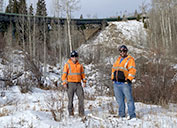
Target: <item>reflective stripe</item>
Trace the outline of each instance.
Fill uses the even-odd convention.
[[[69,67],[69,71],[68,75],[81,75],[81,73],[71,73],[71,67],[69,63],[67,63]],[[84,73],[83,71],[82,75]]]
[[[135,77],[135,75],[130,74],[127,76]]]
[[[71,73],[71,67],[69,63],[67,63],[69,67],[69,73]]]
[[[130,66],[128,69],[128,70],[132,68],[137,69],[133,66]]]
[[[80,73],[83,74],[84,74],[84,72]]]
[[[128,71],[125,67],[113,67],[113,69],[118,70],[116,69],[120,69]]]
[[[82,75],[79,73],[70,73],[67,75]]]
[[[83,81],[86,80],[84,77]]]
[[[67,72],[63,72],[63,74],[67,74]]]
[[[117,67],[113,67],[113,69],[117,70],[119,68]]]
[[[129,58],[128,57],[126,64],[125,62],[124,68],[126,68],[129,60],[131,59]]]
[[[128,71],[125,67],[120,67],[118,68],[124,70]]]
[[[67,80],[62,81],[65,82],[67,82]]]

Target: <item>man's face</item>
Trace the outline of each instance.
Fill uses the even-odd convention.
[[[74,57],[76,56],[72,57],[71,58],[71,59],[74,63],[78,61],[78,57]]]
[[[126,57],[127,55],[127,50],[123,48],[122,48],[119,50],[120,54],[121,57]]]

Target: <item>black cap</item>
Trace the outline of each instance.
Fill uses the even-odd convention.
[[[119,51],[123,49],[123,50],[128,51],[128,49],[125,45],[121,45],[119,48]]]
[[[77,51],[72,51],[70,55],[72,57],[78,57],[78,55]]]

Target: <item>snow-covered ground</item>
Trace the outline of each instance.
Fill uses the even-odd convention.
[[[0,92],[0,128],[10,128],[14,127],[21,128],[87,128],[177,128],[177,104],[170,104],[162,106],[150,105],[138,102],[135,103],[137,118],[136,120],[128,120],[125,118],[121,119],[112,117],[117,114],[118,106],[114,97],[107,96],[103,92],[104,96],[97,95],[97,89],[99,84],[96,85],[97,80],[99,73],[97,69],[95,69],[94,64],[90,63],[91,64],[85,65],[85,72],[88,77],[88,81],[87,86],[84,90],[85,94],[85,110],[86,118],[80,118],[78,115],[78,100],[76,95],[74,99],[75,117],[68,117],[67,106],[67,96],[66,92],[60,88],[54,88],[55,84],[54,84],[57,80],[61,78],[61,70],[60,66],[54,67],[48,65],[46,77],[44,82],[47,86],[51,85],[54,89],[48,90],[44,90],[37,88],[33,87],[30,92],[26,93],[21,93],[20,87],[16,85],[11,87],[6,88],[2,88]],[[100,33],[91,44],[86,44],[81,46],[79,52],[87,55],[94,50],[90,45],[94,46],[100,44],[104,44],[111,49],[116,47],[120,44],[127,40],[130,40],[139,44],[140,44],[147,39],[142,37],[146,35],[146,31],[143,27],[143,23],[136,21],[128,21],[124,22],[113,22]],[[11,65],[13,71],[17,73],[24,70],[23,68],[23,55],[18,56],[18,54],[22,54],[18,51],[15,51],[15,56],[10,57],[9,63],[5,62],[1,57],[0,60],[0,79],[6,74],[4,70],[7,70],[7,65]],[[139,56],[147,54],[140,47],[136,48],[132,45],[128,45],[129,51]],[[108,58],[104,58],[112,64],[115,61],[116,57],[112,57],[108,56]],[[60,80],[58,83],[59,87],[62,82]],[[105,92],[110,90],[105,88]],[[20,79],[24,79],[22,75]],[[17,84],[15,80],[13,84]],[[17,63],[12,64],[13,61]],[[177,67],[175,64],[173,68]],[[4,82],[1,83],[1,87]]]
[[[76,96],[74,100],[75,116],[73,117],[68,117],[67,108],[67,97],[66,92],[57,90],[43,90],[36,88],[33,89],[31,93],[21,94],[18,86],[13,86],[15,87],[10,88],[5,92],[5,96],[0,97],[0,127],[3,128],[17,127],[20,128],[27,128],[31,127],[38,128],[71,128],[69,127],[78,128],[117,128],[115,127],[125,128],[129,127],[130,128],[177,128],[177,105],[173,104],[170,104],[163,107],[155,105],[149,105],[137,102],[135,103],[137,116],[137,120],[131,120],[115,118],[112,115],[116,115],[118,106],[116,102],[114,97],[100,96],[96,96],[92,99],[85,99],[85,108],[86,118],[82,118],[78,117],[77,112],[77,107],[78,101]],[[53,109],[57,111],[56,108],[60,109],[61,102],[63,102],[63,112],[56,112],[56,114],[61,115],[60,121],[55,121],[51,111]],[[51,106],[53,102],[55,105]]]

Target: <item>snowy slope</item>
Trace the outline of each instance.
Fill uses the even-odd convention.
[[[12,127],[27,128],[31,127],[38,128],[71,128],[69,127],[78,128],[96,128],[94,127],[113,128],[118,127],[125,128],[129,127],[130,128],[138,127],[143,128],[155,127],[166,128],[173,128],[177,127],[177,105],[171,104],[165,108],[159,106],[153,105],[148,105],[141,103],[135,103],[137,116],[138,118],[135,120],[131,120],[114,118],[110,115],[116,115],[117,111],[117,104],[114,98],[115,97],[98,96],[93,100],[85,100],[86,119],[83,119],[77,116],[77,105],[78,101],[76,96],[74,100],[74,105],[76,109],[75,111],[76,117],[68,117],[68,113],[66,112],[67,104],[67,99],[66,92],[54,91],[46,91],[39,89],[34,88],[32,93],[22,94],[19,90],[17,86],[15,86],[6,91],[6,96],[0,98],[1,103],[0,110],[0,127],[5,128],[3,127],[8,127],[8,128]],[[61,121],[55,121],[52,116],[51,109],[48,105],[50,104],[52,95],[54,95],[58,98],[63,98],[64,102],[64,106]],[[9,104],[6,102],[11,100],[15,100],[11,103],[13,104]],[[54,103],[60,103],[58,101]],[[57,109],[54,106],[53,109]]]

